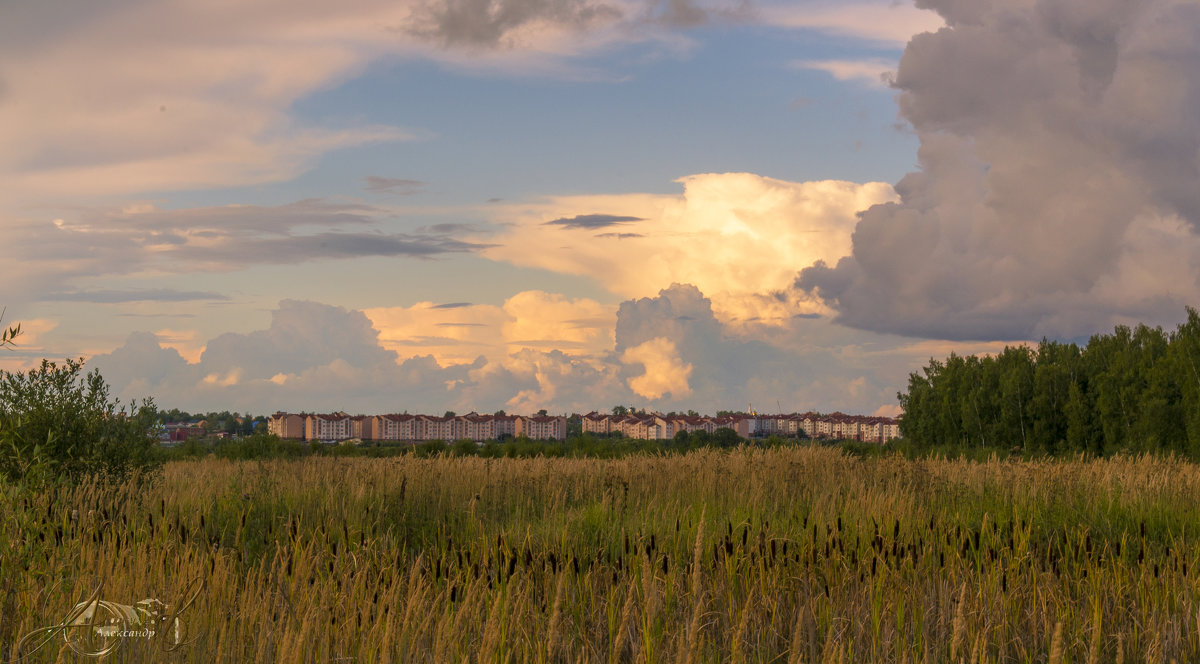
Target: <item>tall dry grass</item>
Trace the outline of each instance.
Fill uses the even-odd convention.
[[[248,662],[1029,662],[1200,661],[1200,587],[1197,583],[1200,469],[1185,462],[1150,457],[1063,461],[989,462],[851,458],[829,449],[803,447],[611,460],[333,459],[237,463],[213,460],[169,464],[158,481],[110,487],[88,485],[31,495],[0,487],[0,646],[10,659],[20,635],[54,623],[102,583],[102,597],[127,604],[147,596],[176,603],[190,580],[203,579],[205,589],[183,616],[193,642],[167,654],[141,639],[129,639],[107,661]],[[73,661],[61,636],[24,661]]]

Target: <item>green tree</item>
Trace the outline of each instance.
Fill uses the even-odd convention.
[[[1072,385],[1079,392],[1076,382],[1079,371],[1080,353],[1076,344],[1064,344],[1043,339],[1037,350],[1036,365],[1033,375],[1033,395],[1029,405],[1029,416],[1032,421],[1031,437],[1034,448],[1050,451],[1057,451],[1064,447],[1073,448],[1074,444],[1068,438],[1070,423],[1068,406],[1072,407]]]
[[[1033,391],[1034,356],[1028,347],[1021,346],[1016,347],[1006,347],[997,359],[1001,376],[1000,383],[1001,416],[1008,434],[1005,444],[1018,445],[1024,448],[1028,447],[1031,424],[1028,417],[1029,404]]]
[[[111,479],[119,479],[135,469],[153,468],[161,462],[156,442],[149,433],[155,424],[155,410],[150,399],[123,407],[118,400],[110,399],[108,386],[96,370],[84,375],[82,361],[67,360],[63,365],[44,360],[38,369],[16,373],[0,372],[0,474],[12,481],[24,480],[36,482],[58,478],[77,479],[85,475],[97,475]]]
[[[687,449],[691,443],[691,437],[688,431],[683,428],[675,433],[669,446],[679,449]]]
[[[472,440],[468,438],[463,438],[455,441],[451,449],[453,455],[457,457],[468,456],[473,456],[479,454],[479,446]]]
[[[414,449],[415,456],[422,458],[433,457],[448,451],[449,447],[445,441],[440,439],[432,439],[434,440],[425,441],[416,445]]]
[[[1095,408],[1084,389],[1077,383],[1072,383],[1069,388],[1068,398],[1064,408],[1067,425],[1065,437],[1067,447],[1074,451],[1087,451],[1098,452],[1102,451],[1102,439],[1097,429],[1094,416]]]
[[[1081,350],[1076,344],[1043,340],[1036,350],[1026,347],[1009,347],[996,356],[960,358],[952,354],[944,361],[932,359],[922,373],[911,373],[907,391],[898,395],[902,407],[901,432],[911,446],[976,445],[991,447],[1021,446],[1032,452],[1059,453],[1065,451],[1108,453],[1122,450],[1180,452],[1200,459],[1200,314],[1189,308],[1187,321],[1172,334],[1145,325],[1116,327],[1111,334],[1095,334]]]
[[[721,427],[714,430],[712,436],[712,440],[717,446],[725,448],[736,446],[743,442],[742,438],[738,435],[736,431],[727,427]]]
[[[1169,354],[1171,365],[1179,381],[1180,395],[1180,411],[1182,418],[1182,426],[1186,434],[1188,452],[1193,459],[1200,459],[1200,315],[1195,308],[1187,308],[1188,316],[1187,321],[1180,326],[1172,338]]]

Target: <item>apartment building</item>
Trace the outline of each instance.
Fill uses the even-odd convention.
[[[368,440],[374,438],[374,418],[361,415],[351,417],[350,422],[350,437],[364,440]]]
[[[593,412],[581,417],[582,431],[596,433],[615,433],[629,438],[655,440],[671,438],[679,431],[713,433],[719,428],[729,428],[745,439],[774,435],[795,437],[802,434],[811,438],[833,438],[882,443],[900,436],[898,420],[883,417],[850,415],[838,412],[826,415],[810,413],[783,415],[737,414],[715,417],[643,415],[610,416]]]
[[[523,436],[538,440],[565,440],[567,436],[567,418],[560,416],[527,416],[470,414],[452,417],[400,414],[353,416],[340,412],[329,414],[293,414],[277,412],[268,419],[268,431],[283,438],[332,441],[359,438],[366,440],[416,442],[438,439],[448,441],[467,439],[479,442]],[[693,416],[666,416],[656,413],[614,416],[592,412],[580,417],[582,432],[601,434],[616,434],[641,440],[661,440],[673,438],[678,431],[714,433],[718,428],[730,428],[743,438],[765,437],[771,435],[846,439],[880,443],[900,437],[899,422],[893,418],[851,415],[838,412],[822,415],[810,413],[784,415],[736,414],[715,417]]]
[[[305,419],[305,440],[335,441],[345,440],[353,437],[352,433],[351,416],[343,412],[328,414],[310,414]]]
[[[305,415],[277,412],[268,419],[268,433],[287,439],[305,439]]]
[[[405,414],[388,414],[372,416],[373,424],[370,439],[385,441],[413,441],[418,440],[417,431],[417,416]]]
[[[581,428],[584,433],[607,434],[611,432],[611,422],[609,416],[593,411],[581,417]]]
[[[567,433],[567,419],[561,416],[524,416],[468,414],[463,416],[443,417],[428,415],[391,414],[367,416],[351,416],[342,412],[327,414],[293,414],[277,412],[268,419],[268,431],[280,437],[309,440],[337,441],[358,438],[364,440],[418,442],[438,439],[447,441],[470,439],[478,442],[523,436],[533,439],[546,440],[565,440]]]
[[[536,440],[566,440],[566,418],[559,416],[546,416],[517,417],[516,428],[518,436],[523,435],[528,438]]]

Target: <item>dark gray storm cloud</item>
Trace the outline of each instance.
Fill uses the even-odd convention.
[[[601,229],[628,223],[642,221],[643,219],[638,217],[603,214],[588,214],[567,218],[561,218],[548,221],[543,225],[554,225],[566,228],[591,229]]]
[[[905,49],[894,83],[901,115],[920,135],[919,169],[895,185],[901,202],[874,206],[863,213],[854,234],[853,254],[834,265],[817,264],[801,271],[797,287],[820,295],[838,310],[838,321],[852,327],[934,338],[1003,339],[1089,334],[1128,319],[1166,322],[1200,297],[1200,82],[1200,5],[1189,0],[1005,0],[922,0],[917,3],[944,16],[948,28],[914,37]]]
[[[472,306],[472,303],[466,302],[451,302],[449,303],[444,303],[431,306],[430,308],[437,309],[452,309],[463,308],[467,307]]]

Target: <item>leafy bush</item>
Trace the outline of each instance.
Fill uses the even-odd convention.
[[[420,458],[424,458],[433,457],[448,451],[449,447],[444,440],[436,439],[423,442],[416,445],[415,450],[415,455]]]
[[[107,479],[120,479],[136,469],[151,469],[161,463],[155,439],[151,435],[155,410],[150,400],[122,407],[119,401],[110,399],[108,386],[96,370],[84,375],[82,361],[66,360],[63,365],[43,360],[40,368],[18,373],[0,372],[0,474],[9,481],[42,482],[58,478],[77,479],[86,475],[99,475]]]
[[[259,433],[244,437],[219,440],[213,447],[213,452],[218,458],[235,459],[296,458],[307,455],[308,451],[305,445],[299,441],[282,439],[273,434]]]
[[[478,455],[479,451],[479,446],[472,440],[468,438],[464,438],[455,441],[451,449],[454,456],[471,456]]]

